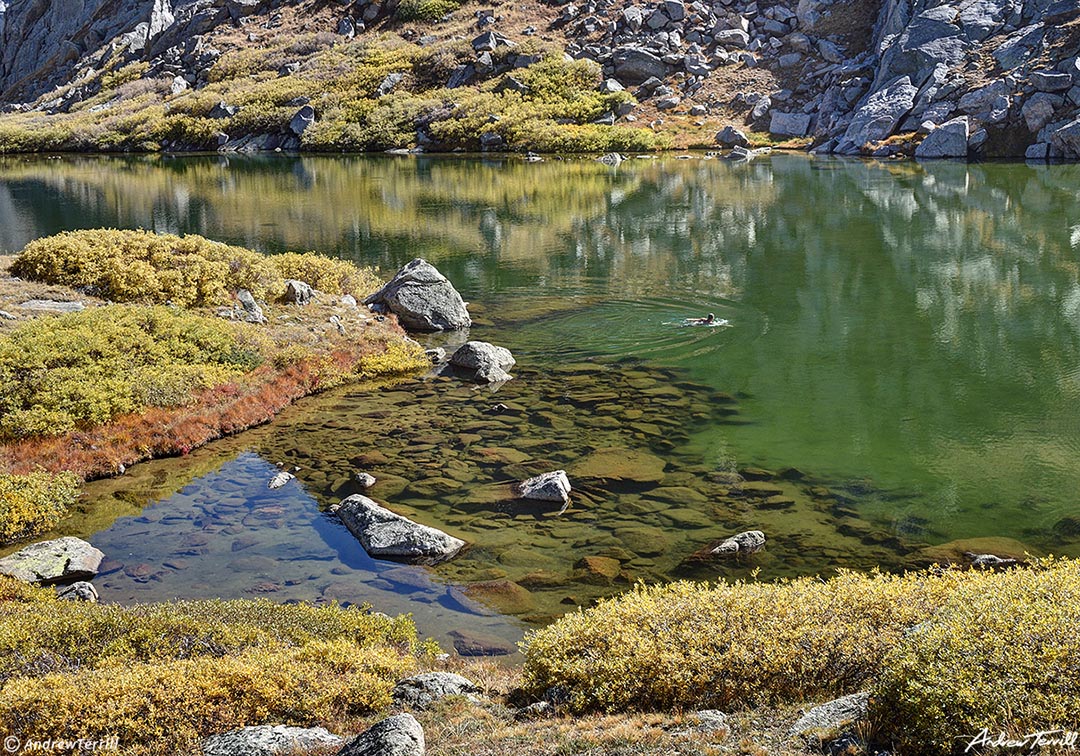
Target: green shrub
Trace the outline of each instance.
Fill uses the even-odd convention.
[[[408,22],[417,21],[437,21],[447,14],[451,13],[461,7],[462,3],[458,0],[401,0],[396,12],[396,16],[399,20]]]
[[[78,497],[78,479],[70,473],[55,474],[44,472],[36,472],[25,475],[0,474],[0,544],[10,543],[37,535],[51,529],[63,518]]]
[[[415,670],[419,658],[435,650],[430,644],[418,644],[412,622],[406,618],[392,619],[360,610],[302,605],[282,606],[266,601],[201,601],[119,607],[59,601],[47,590],[29,588],[0,577],[0,731],[26,739],[62,736],[69,739],[116,736],[126,754],[171,754],[191,750],[204,736],[255,723],[330,724],[389,705],[393,682]]]
[[[15,274],[31,280],[92,289],[97,295],[115,302],[141,301],[192,306],[228,305],[232,293],[246,288],[258,299],[278,299],[284,294],[285,277],[304,277],[311,284],[328,293],[366,295],[378,284],[373,273],[347,262],[319,255],[283,255],[281,260],[242,248],[211,241],[197,235],[175,236],[142,231],[94,230],[63,233],[31,242],[19,254],[11,268]]]
[[[827,582],[812,578],[774,583],[701,584],[682,582],[660,587],[641,587],[586,611],[568,615],[548,627],[532,633],[525,638],[525,687],[539,693],[555,685],[563,689],[574,711],[603,711],[737,707],[827,698],[859,690],[876,676],[884,657],[910,627],[930,616],[958,578],[954,574],[894,576],[845,572]]]
[[[885,658],[883,673],[873,695],[876,722],[883,735],[901,745],[901,752],[939,754],[960,753],[984,727],[993,739],[1003,732],[1016,739],[1030,733],[1058,729],[1075,730],[1080,718],[1080,682],[1075,675],[1080,666],[1080,561],[1046,561],[1033,568],[994,574],[970,574],[929,619],[908,632],[896,649]]]
[[[383,344],[381,348],[361,359],[357,371],[361,378],[375,379],[414,375],[419,371],[430,368],[430,361],[424,354],[423,348],[417,343],[410,341],[388,341]]]
[[[0,398],[0,439],[61,435],[77,427],[97,425],[149,405],[172,406],[188,403],[199,390],[230,381],[255,367],[270,350],[269,343],[254,327],[159,306],[147,308],[112,305],[47,319],[28,321],[0,341],[0,382],[6,387]]]

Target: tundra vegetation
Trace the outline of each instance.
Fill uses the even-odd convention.
[[[72,481],[110,475],[141,459],[186,452],[214,438],[265,422],[297,398],[360,378],[379,380],[412,373],[426,365],[419,347],[405,340],[399,328],[367,317],[354,305],[339,305],[343,294],[361,298],[378,287],[374,271],[320,255],[289,253],[271,257],[193,236],[179,237],[135,231],[98,230],[67,233],[30,243],[11,265],[12,272],[27,280],[74,286],[107,302],[80,312],[25,321],[0,339],[0,378],[6,388],[0,403],[0,487],[6,494],[0,507],[0,540],[10,541],[35,535],[54,526],[76,497]],[[248,289],[274,316],[262,324],[227,318],[239,309],[234,299],[240,289]],[[320,301],[303,307],[283,304],[286,279],[303,279],[321,292]],[[337,329],[330,318],[349,325]]]
[[[800,753],[807,742],[788,733],[799,707],[862,690],[870,693],[869,715],[850,730],[858,742],[887,747],[898,753],[958,754],[982,728],[1014,736],[1069,726],[1080,714],[1080,691],[1068,672],[1080,664],[1080,565],[1073,561],[1048,559],[1000,572],[942,570],[895,576],[843,572],[831,579],[703,584],[683,582],[639,589],[572,614],[526,637],[523,670],[457,662],[450,667],[475,677],[489,696],[478,704],[455,698],[418,714],[427,730],[430,752],[444,755],[483,742],[486,753],[502,756],[529,753],[670,753],[673,747],[704,753]],[[143,755],[186,752],[211,733],[262,722],[321,725],[342,733],[354,732],[389,708],[393,682],[418,670],[446,668],[432,643],[419,641],[409,618],[392,619],[360,610],[252,601],[198,601],[118,607],[59,601],[53,592],[2,578],[0,587],[0,728],[29,739],[62,731],[76,737],[120,736],[127,752]],[[708,734],[693,730],[691,712],[705,707],[729,712],[729,727]],[[545,697],[556,702],[554,718],[524,723],[512,708]],[[837,737],[838,729],[811,732],[814,742]]]
[[[634,98],[627,92],[600,93],[601,68],[592,61],[564,61],[561,53],[531,42],[516,48],[499,47],[492,55],[496,66],[507,55],[535,55],[539,61],[513,71],[513,88],[500,76],[473,87],[447,89],[445,85],[454,69],[473,52],[467,41],[449,40],[424,48],[390,34],[374,34],[344,43],[337,35],[314,33],[292,37],[285,35],[259,47],[241,46],[223,53],[209,71],[207,86],[172,94],[171,77],[145,78],[147,63],[136,62],[92,74],[90,79],[70,85],[97,91],[62,113],[27,112],[6,114],[0,122],[0,153],[83,151],[154,152],[164,148],[217,149],[220,136],[286,133],[300,101],[307,101],[315,111],[315,122],[302,133],[300,148],[311,151],[377,151],[416,145],[418,125],[440,150],[478,150],[485,135],[497,134],[509,149],[554,152],[646,151],[669,146],[668,139],[647,129],[593,123]],[[390,92],[379,88],[391,73],[401,78]],[[303,62],[287,76],[279,76],[279,70],[299,58]],[[228,111],[215,110],[221,102],[229,103]]]

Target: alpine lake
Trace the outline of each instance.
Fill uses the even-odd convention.
[[[34,238],[70,229],[108,227],[191,233],[268,252],[313,250],[380,267],[385,277],[415,256],[429,259],[462,291],[476,322],[467,337],[508,347],[517,359],[514,379],[495,390],[431,376],[387,387],[348,387],[302,400],[269,425],[87,485],[79,509],[52,534],[83,536],[108,556],[96,584],[104,601],[124,602],[213,597],[366,604],[386,613],[412,612],[422,633],[463,654],[513,654],[524,631],[644,581],[780,578],[850,569],[904,570],[968,552],[1080,554],[1080,166],[846,161],[777,153],[739,165],[701,154],[627,160],[615,169],[588,159],[382,156],[9,157],[0,159],[0,252],[12,253]],[[428,568],[373,560],[327,509],[358,488],[355,473],[368,471],[379,481],[366,494],[402,514],[465,539],[470,548],[452,561]],[[570,507],[514,499],[509,484],[552,469],[566,469],[574,489]],[[750,528],[767,534],[766,550],[735,562],[701,556],[711,544]],[[685,328],[682,319],[712,312],[726,325]],[[266,486],[281,465],[298,477],[278,490]],[[428,346],[452,346],[467,336],[416,336]]]

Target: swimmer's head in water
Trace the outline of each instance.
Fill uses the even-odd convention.
[[[711,323],[715,321],[715,314],[713,313],[709,313],[706,319],[706,323]]]

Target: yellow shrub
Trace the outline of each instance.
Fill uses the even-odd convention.
[[[360,268],[348,261],[312,253],[303,254],[293,253],[285,253],[272,256],[269,260],[283,279],[295,279],[303,281],[320,291],[332,293],[350,293],[360,300],[375,291],[382,284],[376,272],[370,268]]]
[[[404,341],[386,342],[385,349],[377,353],[368,355],[361,359],[357,371],[361,378],[388,378],[398,376],[411,375],[430,367],[430,360],[425,356],[422,348],[414,342]]]
[[[853,692],[873,679],[884,657],[909,627],[929,617],[958,578],[953,574],[895,576],[844,572],[830,581],[808,578],[776,583],[701,584],[682,582],[660,587],[642,587],[586,611],[570,615],[526,637],[525,684],[537,693],[559,685],[576,711],[670,708],[731,708],[788,701],[799,702]]]
[[[255,649],[234,656],[149,663],[117,664],[70,674],[10,680],[0,691],[0,728],[25,740],[56,737],[59,732],[67,739],[115,737],[128,754],[172,754],[186,752],[208,735],[256,723],[286,723],[303,726],[357,716],[387,706],[394,683],[414,670],[416,661],[390,648],[360,648],[346,640],[315,641],[302,647],[271,650]]]
[[[1075,674],[1080,667],[1080,561],[1045,561],[1033,569],[1018,569],[1006,573],[970,574],[932,616],[906,634],[897,649],[886,657],[883,674],[873,697],[876,719],[883,736],[901,745],[905,752],[928,754],[962,752],[973,738],[985,728],[993,739],[1003,732],[1013,737],[1060,728],[1074,731],[1080,721],[1080,682]]]
[[[75,476],[69,473],[54,474],[45,472],[37,472],[25,475],[0,474],[0,544],[9,543],[36,535],[51,529],[60,521],[74,503],[78,494],[78,482]]]
[[[278,299],[284,292],[284,279],[302,273],[318,280],[317,288],[335,294],[365,294],[376,285],[373,274],[348,262],[317,255],[284,254],[281,260],[246,249],[208,240],[197,235],[175,236],[142,231],[92,230],[63,233],[31,242],[17,257],[11,268],[15,274],[31,280],[89,288],[100,296],[117,302],[142,301],[190,306],[228,305],[231,293],[247,288],[258,299]]]
[[[0,731],[26,739],[62,736],[69,739],[117,736],[126,754],[164,754],[183,752],[204,736],[248,724],[283,722],[299,725],[330,722],[386,706],[393,683],[416,668],[418,658],[438,650],[418,642],[412,621],[404,616],[394,619],[353,608],[277,605],[265,600],[175,602],[124,607],[59,601],[52,590],[32,587],[0,576]]]
[[[226,383],[258,366],[273,349],[268,339],[252,326],[179,311],[163,306],[145,308],[122,305],[111,305],[49,319],[29,321],[0,341],[0,381],[6,388],[0,396],[0,439],[60,435],[75,428],[98,425],[146,406],[179,406],[187,403],[202,389]]]

